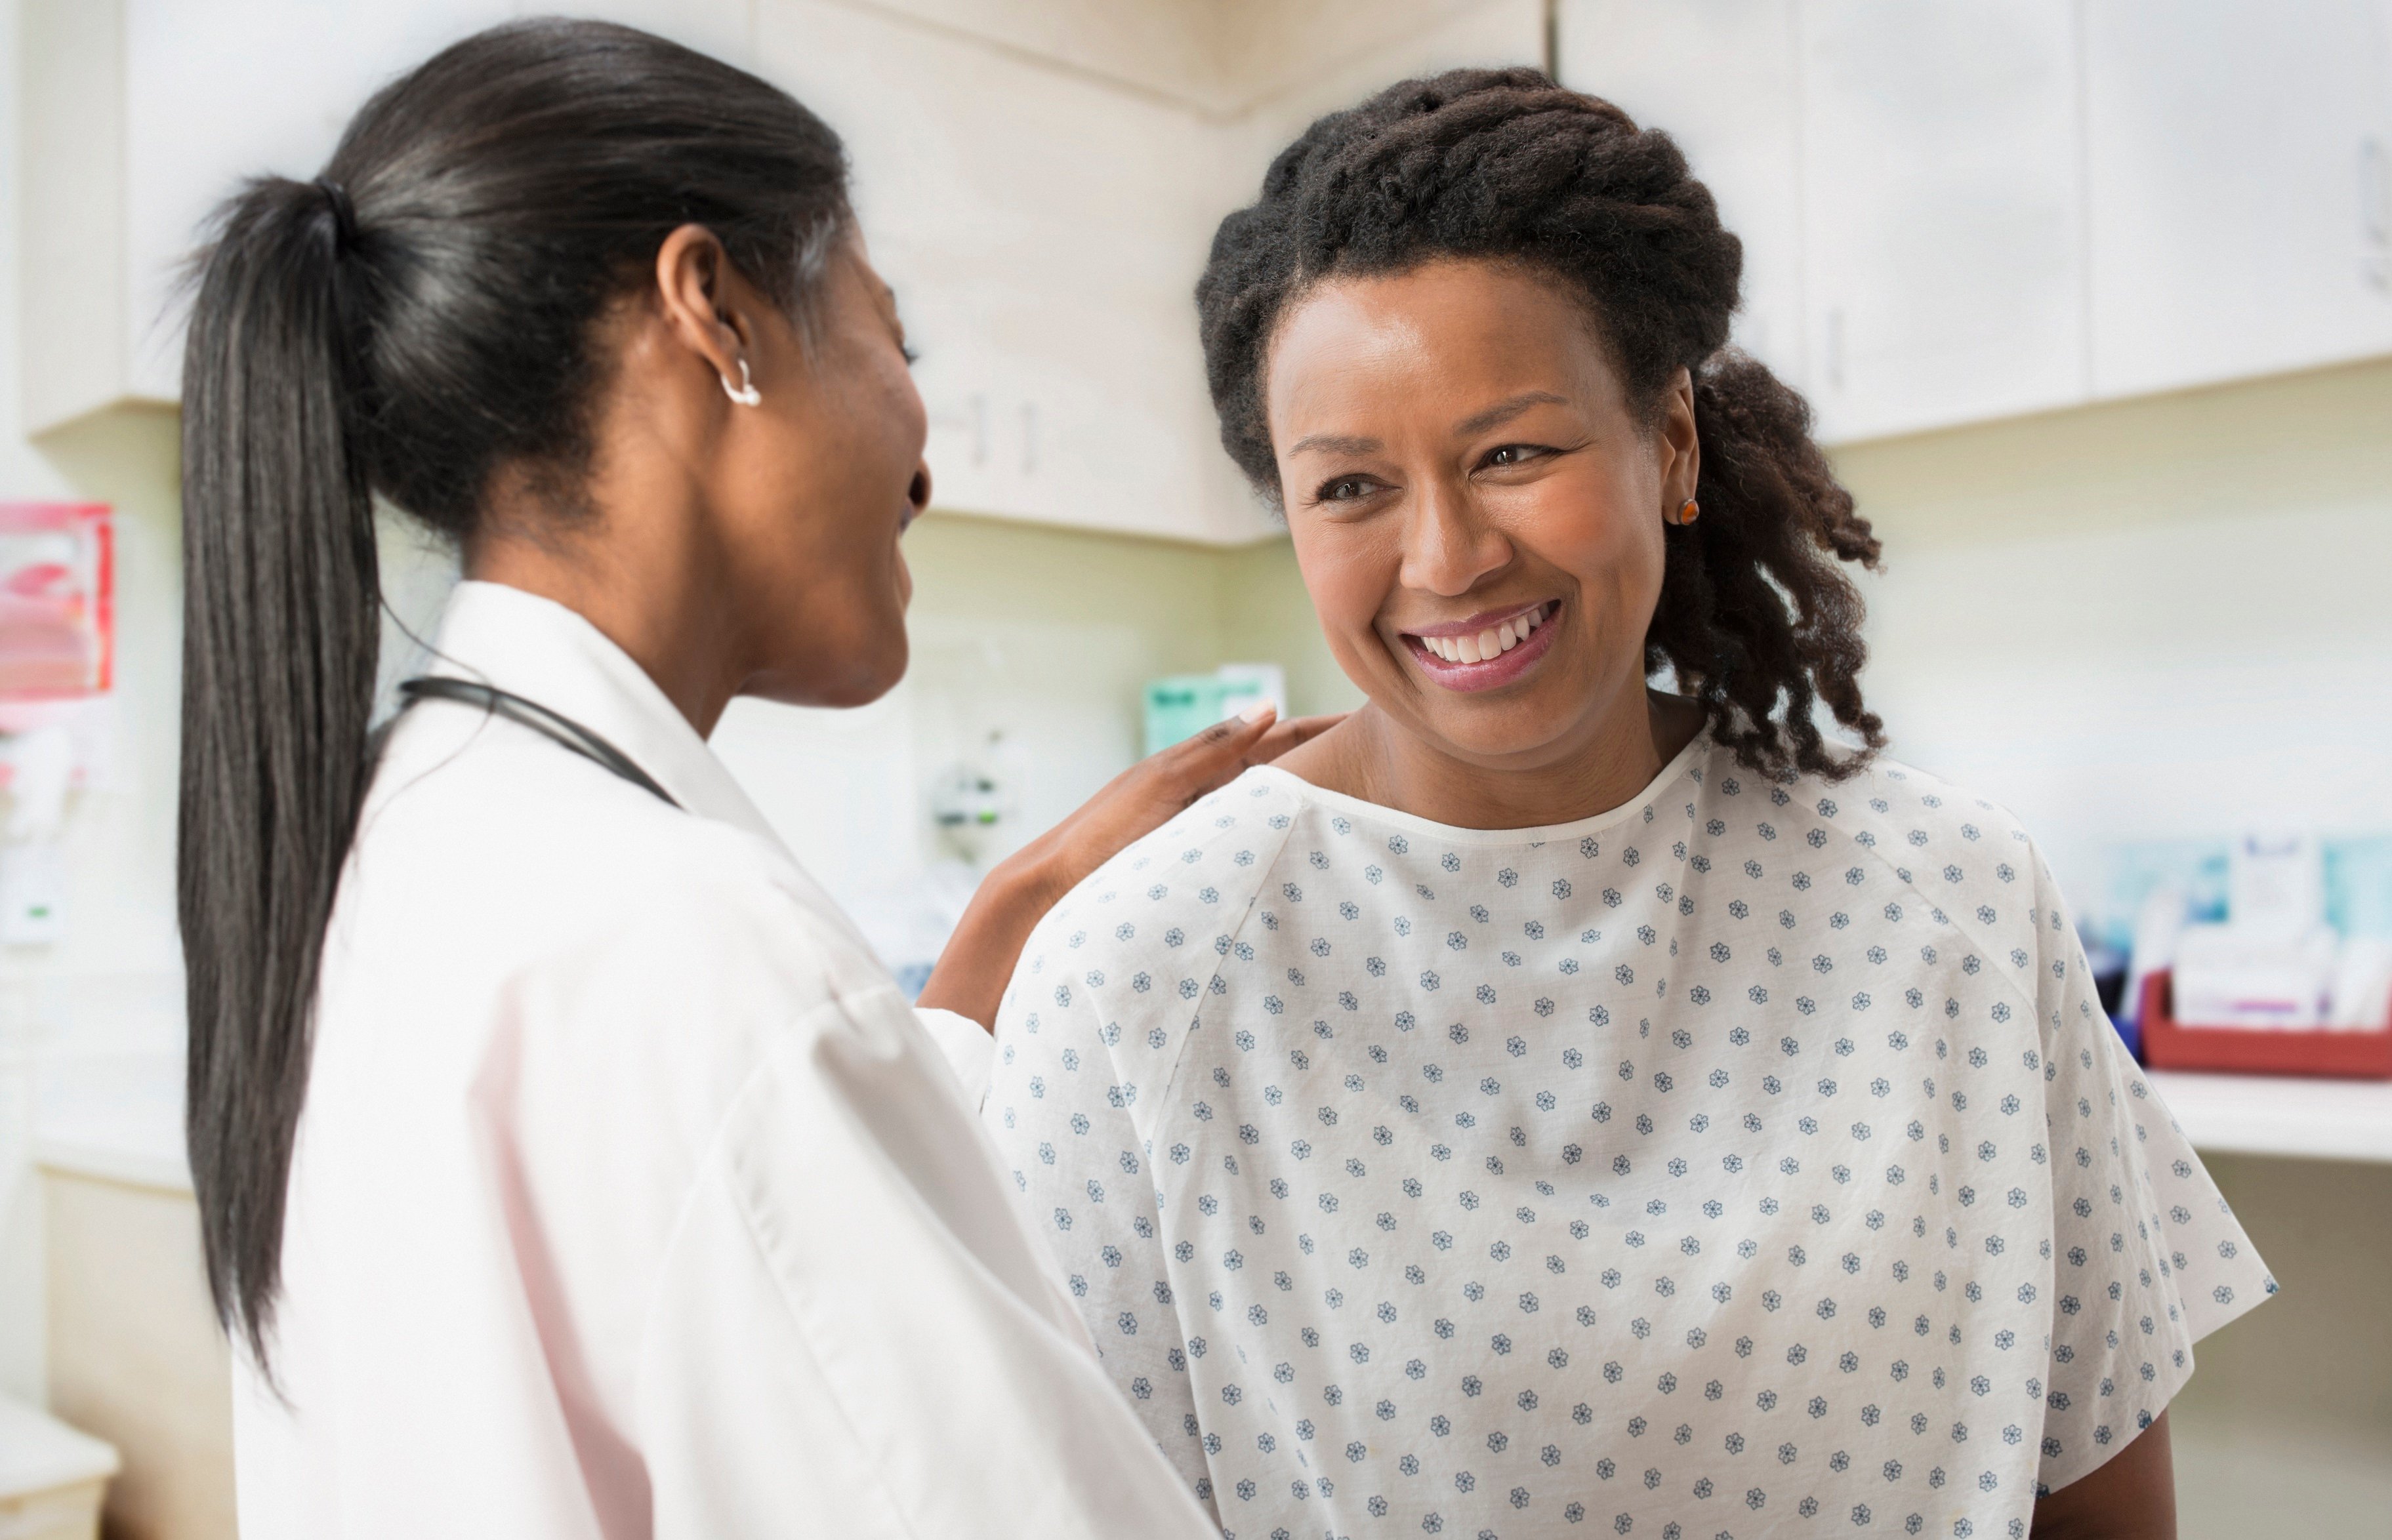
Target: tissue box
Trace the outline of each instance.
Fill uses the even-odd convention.
[[[2172,971],[2158,971],[2145,979],[2140,1018],[2143,1061],[2155,1068],[2392,1080],[2392,1018],[2369,1029],[2334,1029],[2245,1028],[2184,1025],[2175,1017]]]
[[[2306,1029],[2326,1026],[2335,982],[2339,941],[2333,932],[2321,927],[2300,934],[2255,933],[2240,925],[2189,925],[2179,934],[2172,967],[2176,1017],[2189,1027]]]

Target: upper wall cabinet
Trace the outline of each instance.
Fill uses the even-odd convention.
[[[1806,382],[1802,292],[1802,217],[1798,136],[1793,133],[1800,103],[1795,0],[1695,0],[1658,6],[1647,0],[1562,0],[1556,18],[1557,73],[1569,86],[1612,100],[1644,126],[1668,131],[1718,201],[1722,221],[1743,240],[1743,304],[1734,322],[1734,340],[1798,388]]]
[[[2071,0],[1801,0],[1802,189],[1811,392],[1825,437],[1843,439],[1875,436],[2067,405],[2088,395],[2084,342],[2084,223]]]
[[[179,397],[182,330],[180,277],[213,209],[252,175],[313,176],[322,168],[350,118],[373,90],[449,42],[541,6],[497,0],[23,0],[24,184],[22,205],[24,399],[29,429],[36,432],[105,407],[125,404],[172,406]],[[746,0],[603,0],[577,10],[630,20],[735,58],[748,31]]]
[[[1217,131],[1194,113],[1002,53],[954,33],[840,5],[777,2],[759,17],[760,69],[822,113],[849,141],[859,216],[876,264],[898,292],[929,416],[935,506],[1165,537],[1233,543],[1267,533],[1254,501],[1238,487],[1216,440],[1191,300],[1215,214],[1189,188],[1201,185]]]
[[[765,74],[819,112],[849,144],[862,223],[875,259],[895,283],[921,359],[936,503],[944,507],[1212,542],[1251,540],[1268,528],[1216,446],[1190,298],[1210,236],[1225,128],[1193,110],[888,11],[811,0],[585,0],[572,10],[642,26]],[[551,6],[531,0],[26,0],[25,400],[34,432],[113,405],[173,405],[178,398],[182,328],[175,280],[211,209],[253,174],[313,176],[370,91],[448,43],[483,27]]]
[[[2085,0],[2094,387],[2103,395],[2129,395],[2392,352],[2392,7],[2378,0],[2307,0],[2289,7],[2236,0]]]

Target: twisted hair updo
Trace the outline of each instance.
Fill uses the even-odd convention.
[[[1852,774],[1884,741],[1881,720],[1861,700],[1863,602],[1841,561],[1875,567],[1880,546],[1812,439],[1808,405],[1757,360],[1726,345],[1741,275],[1742,250],[1673,141],[1603,100],[1562,88],[1539,71],[1462,70],[1393,85],[1355,108],[1321,118],[1274,160],[1256,202],[1222,221],[1196,292],[1209,382],[1226,449],[1258,489],[1280,490],[1262,390],[1267,354],[1278,324],[1308,288],[1332,277],[1393,275],[1445,257],[1514,264],[1560,280],[1586,301],[1634,411],[1653,424],[1679,368],[1691,372],[1700,451],[1698,523],[1667,526],[1662,591],[1645,639],[1647,674],[1668,667],[1740,761],[1762,773]],[[1848,751],[1825,740],[1814,714],[1820,703],[1864,746]]]

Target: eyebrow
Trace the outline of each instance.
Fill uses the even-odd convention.
[[[1524,393],[1477,413],[1456,425],[1455,437],[1465,437],[1485,432],[1510,421],[1537,405],[1568,405],[1564,396],[1540,390]]]
[[[1381,441],[1372,437],[1322,434],[1308,435],[1296,442],[1288,452],[1292,455],[1317,451],[1340,455],[1356,456],[1375,453],[1383,447]]]

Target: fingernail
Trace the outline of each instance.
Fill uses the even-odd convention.
[[[1257,702],[1240,712],[1240,719],[1244,722],[1253,723],[1275,713],[1276,707],[1269,702]]]

